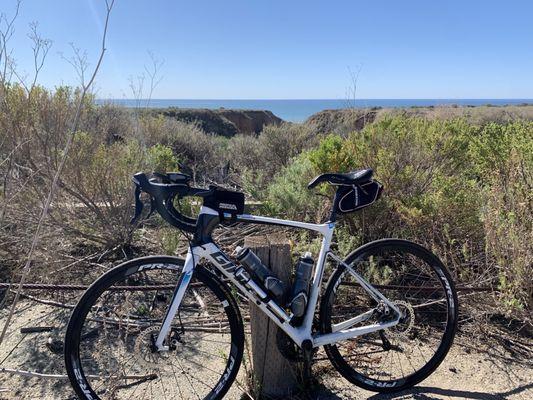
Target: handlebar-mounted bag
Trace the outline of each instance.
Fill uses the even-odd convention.
[[[368,206],[378,200],[381,195],[383,187],[377,180],[370,180],[369,182],[357,185],[340,187],[338,194],[338,212],[343,213],[349,213]]]
[[[245,198],[243,193],[226,190],[218,187],[212,187],[214,193],[204,198],[204,205],[218,211],[219,215],[221,221],[235,222],[237,215],[240,215],[244,213]]]

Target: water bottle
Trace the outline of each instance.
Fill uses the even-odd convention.
[[[295,269],[295,280],[292,287],[290,307],[294,316],[298,318],[302,317],[305,313],[308,301],[308,293],[309,293],[311,277],[314,263],[310,252],[306,252],[303,257],[300,257]]]
[[[245,248],[237,247],[235,251],[235,256],[238,262],[245,267],[248,272],[256,277],[263,285],[266,290],[275,298],[278,303],[282,303],[285,293],[285,287],[284,283],[273,275],[272,273],[249,248]]]

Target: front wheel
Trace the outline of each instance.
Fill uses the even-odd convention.
[[[417,384],[431,374],[443,360],[452,344],[457,325],[458,307],[457,296],[450,275],[440,260],[428,250],[412,242],[395,239],[383,239],[364,245],[349,255],[344,262],[384,295],[387,299],[396,304],[402,315],[399,323],[394,327],[326,346],[325,350],[334,367],[349,381],[365,389],[380,392],[393,392],[403,390]],[[330,278],[321,305],[320,325],[323,333],[331,333],[333,326],[370,310],[375,310],[368,319],[352,327],[382,322],[387,318],[382,307],[358,284],[350,272],[341,264]]]
[[[74,310],[68,325],[65,340],[65,358],[68,375],[77,395],[82,399],[202,399],[215,400],[222,399],[229,389],[237,374],[243,355],[244,337],[242,321],[236,303],[225,285],[215,276],[202,267],[196,267],[189,287],[172,324],[169,336],[165,344],[169,346],[169,351],[159,352],[155,350],[155,341],[183,267],[183,260],[173,257],[147,257],[126,262],[111,270],[96,281],[85,293]]]

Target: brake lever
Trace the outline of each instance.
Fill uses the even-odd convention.
[[[142,213],[143,208],[144,206],[140,198],[141,194],[141,189],[139,185],[136,185],[135,192],[134,190],[135,206],[135,213],[134,217],[130,220],[130,224],[135,224]]]
[[[150,202],[150,210],[146,218],[149,218],[153,213],[156,209],[156,205],[155,198],[151,197]]]

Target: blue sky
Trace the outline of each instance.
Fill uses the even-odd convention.
[[[148,50],[165,61],[160,73],[163,79],[153,94],[154,98],[274,99],[345,98],[350,82],[349,68],[356,70],[360,67],[357,98],[533,98],[533,0],[492,1],[488,0],[407,1],[387,0],[377,1],[221,0],[116,0],[109,28],[108,52],[96,83],[98,97],[131,98],[128,79],[138,76],[150,61]],[[40,33],[54,42],[39,82],[48,87],[76,82],[72,67],[62,59],[61,54],[70,55],[69,42],[87,51],[89,60],[96,61],[104,13],[104,0],[24,0],[11,44],[20,70],[31,71],[31,48],[27,35],[29,22],[38,20]],[[1,0],[0,11],[11,15],[16,0]]]

